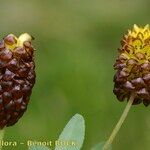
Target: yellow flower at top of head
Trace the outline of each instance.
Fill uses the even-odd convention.
[[[138,104],[142,102],[143,102],[145,106],[146,106],[150,104],[150,29],[149,25],[147,25],[143,27],[139,27],[136,25],[134,25],[132,30],[128,30],[128,32],[123,38],[121,42],[121,48],[119,48],[119,54],[115,64],[114,65],[115,70],[117,70],[117,71],[114,77],[114,83],[115,81],[114,90],[114,94],[117,96],[118,100],[122,101],[126,98],[128,99],[133,92],[136,94],[133,104]]]

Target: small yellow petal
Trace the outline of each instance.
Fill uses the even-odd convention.
[[[32,40],[32,38],[28,33],[24,33],[20,35],[18,39],[18,46],[22,46],[25,41],[31,42]]]
[[[133,28],[135,31],[139,31],[139,27],[135,24],[134,24]]]

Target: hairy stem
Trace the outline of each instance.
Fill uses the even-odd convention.
[[[4,136],[4,130],[0,130],[0,141],[2,141]],[[2,145],[0,143],[0,150],[2,150]]]
[[[131,107],[135,97],[135,95],[136,94],[132,93],[129,100],[128,101],[128,102],[119,120],[112,132],[109,138],[106,142],[102,150],[107,150],[110,146],[118,132],[122,125],[125,119],[126,118],[129,111]]]

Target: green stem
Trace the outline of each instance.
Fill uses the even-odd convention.
[[[4,130],[0,130],[0,141],[2,141],[4,136]],[[0,150],[2,150],[2,145],[0,143]]]
[[[131,107],[135,97],[135,95],[136,94],[132,93],[129,100],[128,101],[128,102],[119,120],[112,132],[112,133],[109,138],[106,142],[102,150],[107,150],[109,148],[113,141],[118,132],[122,125],[125,119],[126,118],[129,111]]]

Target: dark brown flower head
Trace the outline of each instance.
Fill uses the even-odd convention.
[[[121,47],[119,50],[119,55],[114,66],[115,70],[117,71],[114,77],[114,84],[115,82],[114,89],[114,93],[117,97],[119,101],[124,101],[125,97],[128,100],[132,92],[134,92],[136,96],[134,101],[133,104],[138,104],[142,102],[143,102],[146,107],[150,104],[150,30],[149,25],[147,25],[143,28],[136,25],[134,25],[133,29],[128,31],[128,32],[123,38],[121,42]]]
[[[11,34],[7,36],[1,41],[0,42],[0,127],[1,129],[5,127],[6,126],[10,126],[16,123],[23,114],[26,111],[29,100],[31,93],[33,87],[35,82],[35,72],[34,70],[35,66],[34,61],[34,57],[33,55],[34,51],[33,47],[31,43],[32,38],[29,34],[25,33],[24,33],[17,38],[15,35]]]

